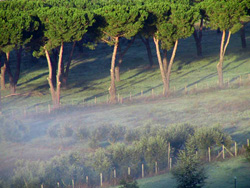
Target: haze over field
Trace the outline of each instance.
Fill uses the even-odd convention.
[[[250,49],[249,2],[245,0],[213,0],[176,2],[172,3],[164,0],[148,1],[82,1],[78,0],[62,1],[55,0],[37,1],[20,0],[16,1],[0,1],[0,61],[1,65],[0,138],[0,188],[25,187],[105,187],[111,186],[140,188],[187,187],[233,187],[248,187],[250,183],[249,177],[250,169],[250,150],[249,146],[250,132]]]

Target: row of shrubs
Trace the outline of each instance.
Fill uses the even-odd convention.
[[[108,141],[110,145],[103,147],[96,146],[95,152],[85,153],[72,153],[68,155],[55,157],[48,161],[19,161],[14,171],[13,177],[7,181],[0,181],[4,187],[36,187],[43,183],[48,187],[56,187],[57,182],[64,187],[70,185],[73,179],[76,184],[81,184],[85,183],[85,177],[89,176],[89,184],[93,186],[99,185],[99,173],[103,173],[103,177],[104,181],[111,181],[113,176],[113,170],[116,169],[117,177],[126,179],[128,166],[131,168],[131,175],[135,178],[141,176],[141,165],[143,162],[146,173],[153,173],[155,162],[158,162],[159,171],[167,168],[168,160],[168,143],[171,143],[171,157],[174,158],[179,155],[183,157],[183,149],[192,148],[192,153],[197,150],[201,155],[206,151],[208,147],[225,145],[230,146],[232,141],[231,137],[218,126],[212,127],[203,127],[199,128],[188,124],[181,124],[179,125],[163,126],[159,125],[149,126],[149,125],[139,128],[125,130],[124,127],[116,126],[102,126],[88,134],[81,130],[78,133],[83,136],[90,135],[90,140],[95,139],[99,142]],[[119,132],[118,137],[114,135],[111,130],[121,130],[113,133]]]

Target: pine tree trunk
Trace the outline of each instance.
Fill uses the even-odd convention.
[[[62,70],[61,72],[62,68],[62,64],[63,52],[64,45],[62,41],[59,55],[58,63],[57,78],[57,88],[56,92],[57,96],[55,97],[57,97],[56,104],[56,108],[60,107],[60,101],[61,85],[61,80]]]
[[[120,80],[120,69],[121,63],[120,65],[120,60],[119,58],[119,63],[118,64],[115,68],[115,77],[117,82],[121,81]],[[122,60],[121,61],[122,63]]]
[[[11,71],[9,59],[10,55],[10,52],[6,52],[6,63],[5,61],[6,67],[6,71],[9,77],[10,89],[11,94],[15,93],[14,82],[14,78]]]
[[[151,47],[150,48],[150,43],[149,38],[146,38],[145,41],[146,42],[145,45],[147,50],[148,60],[149,58],[149,63],[150,67],[152,67],[154,63],[153,61]]]
[[[109,89],[110,97],[110,103],[116,103],[116,94],[115,79],[115,62],[117,51],[119,41],[119,37],[115,37],[115,43],[112,57],[111,64],[110,74],[111,78],[111,84]]]
[[[129,43],[123,52],[122,52],[120,44],[118,42],[118,44],[119,60],[117,66],[115,68],[115,77],[117,82],[121,81],[120,80],[120,68],[122,64],[124,55],[125,55],[128,50],[134,42],[136,37],[133,37],[133,38]]]
[[[167,51],[165,48],[163,51],[163,66],[165,74],[167,73],[168,66],[167,62],[168,64],[167,59]]]
[[[152,67],[154,63],[153,61],[151,47],[150,46],[150,42],[149,38],[145,38],[145,40],[141,35],[140,37],[146,48],[149,61],[149,66]]]
[[[67,63],[66,69],[63,76],[62,80],[62,84],[65,88],[67,86],[67,82],[69,73],[70,66],[72,61],[74,51],[76,44],[76,40],[73,44],[71,52]]]
[[[166,76],[164,69],[163,64],[161,57],[161,55],[159,45],[159,40],[155,37],[154,36],[154,41],[156,48],[157,57],[160,69],[162,79],[163,83],[163,95],[166,96],[167,96],[168,86]]]
[[[246,44],[245,31],[245,25],[243,25],[243,26],[240,30],[241,42],[243,50],[244,49],[246,48]]]
[[[6,63],[4,62],[3,66],[1,68],[1,90],[5,90],[6,88],[5,81],[6,67]]]
[[[225,43],[226,31],[224,30],[223,29],[222,36],[220,50],[220,57],[219,61],[217,65],[217,71],[218,75],[219,87],[221,87],[222,88],[224,84],[223,81],[223,63],[226,50],[230,40],[231,34],[230,30],[229,32],[226,44],[223,43]]]
[[[172,67],[176,53],[178,45],[178,40],[176,40],[172,53],[171,58],[169,64],[167,68],[166,78],[167,82],[167,87],[166,91],[167,93],[167,97],[170,93],[170,78]]]
[[[52,64],[49,54],[48,50],[44,47],[45,52],[47,60],[49,72],[49,75],[47,79],[48,81],[48,83],[50,87],[50,91],[52,99],[53,106],[57,105],[56,104],[56,94],[53,83],[52,78],[53,77],[52,72]]]
[[[202,56],[202,40],[203,32],[202,34],[203,28],[203,19],[201,19],[200,26],[198,32],[197,31],[195,28],[193,35],[195,40],[197,52],[197,56]]]
[[[115,68],[115,77],[117,82],[121,81],[120,80],[120,67],[123,61],[123,53],[122,55],[120,44],[118,44],[119,59],[118,62],[117,66]]]

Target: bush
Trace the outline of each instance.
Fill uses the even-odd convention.
[[[15,142],[19,142],[24,141],[24,139],[28,137],[29,133],[30,133],[29,128],[27,125],[25,125],[20,121],[13,119],[7,119],[3,117],[1,117],[0,120],[1,124],[0,129],[0,141],[6,141]]]
[[[195,131],[194,135],[189,137],[188,142],[192,145],[198,150],[207,150],[208,147],[216,146],[214,145],[221,146],[223,143],[226,147],[230,147],[230,146],[232,142],[232,139],[230,135],[224,132],[223,131],[221,127],[217,126],[215,127],[207,127],[197,128]]]
[[[87,139],[90,137],[90,133],[88,129],[84,127],[82,128],[80,128],[77,133],[77,137],[82,140]]]
[[[177,180],[178,184],[178,188],[194,188],[203,187],[205,183],[206,176],[205,175],[205,170],[199,158],[195,153],[195,148],[191,146],[187,146],[186,150],[180,152],[178,156],[177,164],[172,173],[175,179]]]
[[[70,137],[72,136],[74,132],[72,128],[70,127],[72,126],[64,125],[55,124],[57,125],[50,126],[47,132],[48,133],[50,137],[54,138],[61,137]]]
[[[120,181],[121,186],[118,188],[139,188],[137,181],[135,181],[129,180],[131,181],[127,180],[129,181],[123,180]]]
[[[175,148],[177,150],[181,149],[185,144],[190,135],[193,135],[194,133],[194,126],[192,126],[188,124],[174,124],[164,129],[163,129],[159,131],[158,132],[159,135],[166,140],[171,143],[171,147]]]

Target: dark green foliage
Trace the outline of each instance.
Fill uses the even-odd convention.
[[[124,136],[126,141],[131,143],[132,142],[137,141],[141,138],[140,137],[139,131],[135,130],[127,130],[125,134],[125,136]]]
[[[88,139],[90,137],[90,133],[88,129],[84,127],[82,128],[80,128],[77,133],[77,137],[81,139],[81,140]]]
[[[171,143],[171,147],[172,147],[178,150],[179,149],[183,146],[185,145],[185,143],[189,137],[190,135],[191,137],[194,133],[194,131],[195,127],[188,124],[175,124],[170,126],[165,129],[159,131],[159,135],[164,138],[169,142]]]
[[[185,150],[180,152],[178,156],[178,160],[176,166],[172,172],[174,176],[178,183],[178,187],[181,188],[194,188],[203,187],[205,183],[206,176],[205,175],[205,170],[202,163],[199,158],[195,153],[195,148],[191,146],[187,146]]]
[[[44,38],[43,40],[47,50],[50,50],[55,48],[61,45],[62,42],[70,42],[77,41],[81,40],[84,35],[88,30],[88,27],[92,25],[94,22],[94,15],[89,12],[88,12],[74,8],[58,7],[54,7],[50,8],[50,9],[46,7],[47,8],[40,9],[38,13],[39,18],[41,19],[42,23],[44,26]]]
[[[246,157],[249,162],[250,162],[250,146],[247,146],[246,149]]]
[[[39,22],[35,20],[35,17],[31,15],[30,11],[23,11],[24,7],[28,7],[27,1],[23,1],[17,0],[19,1],[6,1],[0,2],[0,34],[1,32],[0,39],[0,48],[5,52],[9,52],[13,50],[14,48],[18,49],[22,46],[26,44],[31,40],[33,35],[31,34],[36,30],[37,30],[39,26]]]
[[[192,137],[191,135],[188,140],[188,143],[192,145],[198,150],[207,150],[208,147],[217,146],[219,146],[219,148],[222,144],[226,146],[226,147],[230,147],[231,143],[232,143],[232,139],[230,135],[224,132],[223,131],[221,127],[217,126],[215,127],[209,128],[207,127],[197,128],[194,133]]]
[[[215,0],[206,0],[203,2],[203,6],[206,11],[206,13],[208,17],[209,22],[208,22],[211,29],[218,30],[216,29],[220,28],[220,30],[229,30],[233,33],[237,32],[241,27],[241,25],[240,18],[246,14],[246,13],[245,9],[246,5],[244,0],[223,0],[219,1]]]
[[[29,128],[27,125],[25,125],[20,121],[13,119],[10,120],[6,118],[2,117],[0,119],[0,141],[4,141],[17,142],[25,141],[25,139],[29,134],[30,133]]]
[[[123,138],[125,134],[125,128],[122,126],[106,125],[104,125],[94,130],[91,135],[91,142],[98,142],[107,141],[111,144],[112,144]]]
[[[133,181],[129,180],[131,181],[121,180],[120,182],[121,186],[118,188],[139,188],[137,181]]]
[[[62,124],[64,125],[55,124],[57,125],[54,125],[48,128],[47,132],[49,136],[53,138],[62,137],[70,137],[72,136],[74,132],[72,128],[70,126],[66,125]]]
[[[104,17],[106,22],[105,27],[102,28],[104,34],[110,37],[124,37],[129,39],[137,34],[139,29],[143,27],[144,20],[147,18],[147,14],[144,10],[137,6],[124,5],[120,5],[116,3],[112,4],[110,4],[107,6],[102,7],[102,8],[97,10],[96,13]]]

